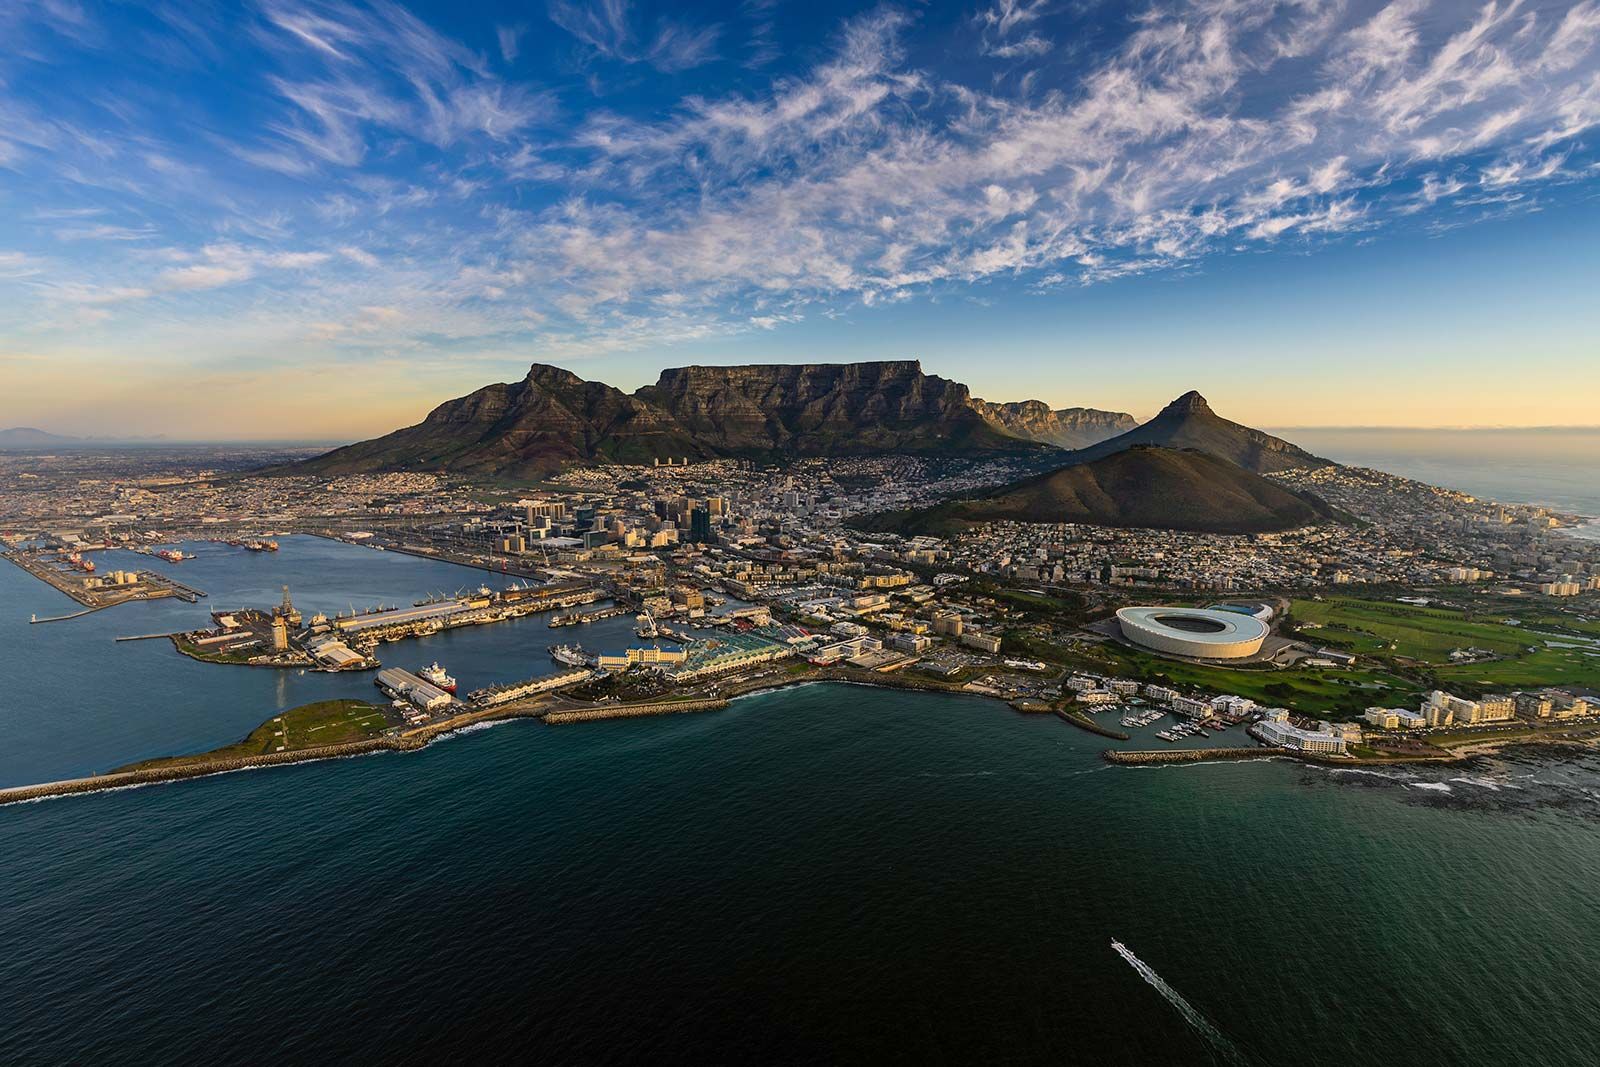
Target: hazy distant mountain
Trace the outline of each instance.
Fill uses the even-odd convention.
[[[50,433],[33,427],[15,427],[0,430],[0,448],[11,447],[46,447],[76,443],[81,439]]]
[[[669,458],[842,456],[890,453],[969,455],[1048,450],[1050,434],[1093,433],[1089,427],[1131,417],[1080,409],[1050,412],[1029,422],[1033,410],[996,414],[998,407],[973,399],[965,385],[923,373],[916,360],[866,363],[683,367],[663,371],[656,383],[629,394],[551,366],[535,364],[521,383],[492,385],[437,407],[423,422],[376,439],[338,449],[294,468],[302,472],[337,473],[386,469],[445,470],[484,475],[538,476],[575,463],[640,462]]]
[[[1268,473],[1291,469],[1334,466],[1331,461],[1318,457],[1291,443],[1215,415],[1200,392],[1190,391],[1172,402],[1151,420],[1127,432],[1070,453],[1069,462],[1089,462],[1137,445],[1152,445],[1175,449],[1196,449],[1228,460],[1256,473]]]
[[[1067,449],[1080,449],[1123,433],[1137,426],[1137,420],[1125,413],[1078,407],[1052,410],[1045,402],[1034,400],[996,404],[975,399],[974,404],[993,423],[1015,436],[1050,444]]]
[[[876,515],[858,522],[863,529],[948,535],[975,524],[1003,520],[1044,523],[1072,522],[1115,527],[1132,527],[1235,534],[1287,529],[1339,517],[1329,505],[1313,496],[1299,494],[1231,462],[1205,452],[1135,445],[1104,457],[1003,486],[974,498],[946,502],[924,510]]]

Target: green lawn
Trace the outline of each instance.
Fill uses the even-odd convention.
[[[1448,665],[1450,651],[1471,646],[1510,656],[1519,654],[1532,642],[1518,627],[1505,625],[1499,618],[1486,616],[1470,618],[1458,611],[1350,598],[1332,597],[1322,600],[1294,600],[1290,615],[1296,624],[1317,623],[1321,628],[1304,631],[1305,640],[1361,654],[1398,656],[1428,663]]]
[[[292,751],[362,740],[376,736],[384,729],[385,721],[382,707],[358,700],[331,700],[304,705],[290,709],[264,722],[239,742],[200,754],[157,758],[122,767],[117,770],[131,770],[178,765],[201,760],[226,759],[267,754],[280,750]]]

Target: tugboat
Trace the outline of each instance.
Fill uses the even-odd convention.
[[[430,684],[448,693],[454,694],[457,689],[457,680],[450,676],[439,663],[435,662],[427,667],[420,670],[418,676]]]

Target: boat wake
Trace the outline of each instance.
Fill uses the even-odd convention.
[[[1186,1022],[1204,1038],[1227,1062],[1242,1065],[1247,1062],[1239,1049],[1151,968],[1120,942],[1113,938],[1110,945],[1142,978],[1176,1009]]]

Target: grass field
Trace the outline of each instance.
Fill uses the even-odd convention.
[[[1516,626],[1505,625],[1499,617],[1468,617],[1459,611],[1351,598],[1330,598],[1323,600],[1295,600],[1290,615],[1297,624],[1316,623],[1320,627],[1304,633],[1306,640],[1359,654],[1407,658],[1430,664],[1449,665],[1449,652],[1470,646],[1509,656],[1524,652],[1531,639]]]
[[[1320,622],[1322,627],[1302,633],[1307,640],[1388,661],[1397,669],[1419,664],[1436,684],[1468,696],[1490,690],[1554,686],[1600,688],[1600,649],[1548,647],[1546,637],[1530,631],[1540,629],[1587,633],[1594,624],[1541,612],[1514,626],[1506,623],[1511,607],[1473,616],[1455,610],[1349,598],[1330,598],[1318,601],[1296,600],[1290,613],[1295,623]],[[1505,658],[1477,664],[1454,664],[1448,657],[1452,650],[1469,647],[1487,649]]]
[[[129,765],[117,770],[127,770],[166,767],[203,760],[224,759],[261,755],[279,751],[293,751],[368,739],[382,732],[386,722],[381,707],[358,700],[334,700],[313,703],[290,709],[264,722],[239,742],[200,754],[160,758]]]

